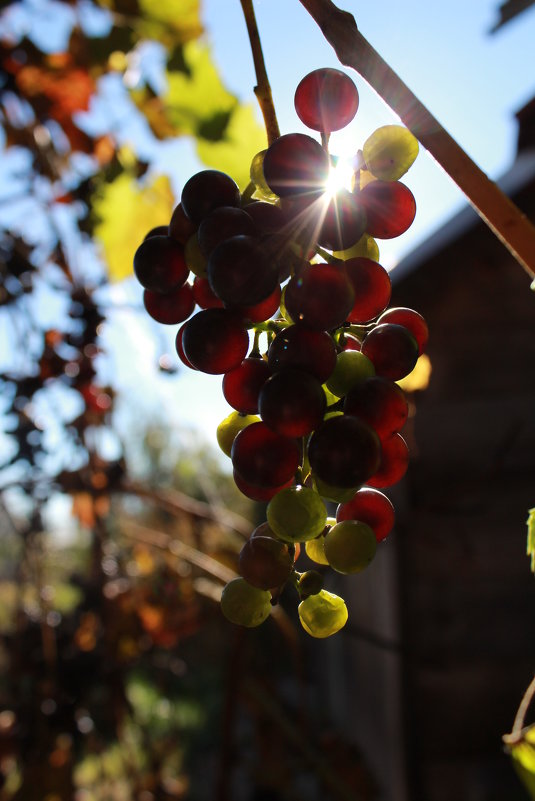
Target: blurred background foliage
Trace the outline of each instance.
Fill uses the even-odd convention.
[[[259,511],[238,492],[217,455],[156,415],[142,420],[121,393],[102,336],[116,301],[108,287],[130,275],[133,255],[141,235],[155,225],[167,223],[179,192],[165,166],[167,144],[189,136],[201,163],[227,171],[244,187],[251,157],[266,144],[256,110],[225,89],[204,37],[200,0],[66,0],[23,0],[0,4],[0,416],[0,797],[4,801],[120,801],[310,799],[362,799],[374,797],[374,784],[355,749],[332,730],[309,679],[310,657],[282,605],[273,609],[273,624],[254,632],[237,631],[221,617],[218,601],[223,584],[234,575],[239,548],[259,519]],[[175,367],[162,357],[160,372],[172,374]],[[136,359],[134,335],[124,359]],[[140,394],[155,391],[147,382]]]

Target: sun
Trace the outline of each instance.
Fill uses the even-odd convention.
[[[326,194],[331,198],[342,189],[350,189],[354,171],[352,161],[344,157],[340,157],[336,159],[336,163],[332,165],[326,182],[325,189]]]

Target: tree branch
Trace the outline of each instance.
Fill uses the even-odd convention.
[[[392,109],[465,194],[480,216],[526,271],[531,278],[535,278],[535,228],[527,218],[478,167],[361,34],[352,15],[340,9],[330,0],[299,0],[314,19],[333,48],[340,62],[358,72]]]
[[[280,132],[273,101],[262,50],[260,37],[256,21],[252,0],[240,0],[243,11],[252,52],[257,84],[254,90],[263,115],[269,145],[280,136]]]

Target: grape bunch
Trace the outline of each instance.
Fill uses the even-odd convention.
[[[222,611],[230,621],[249,628],[263,623],[286,584],[296,587],[300,623],[312,637],[327,637],[344,626],[348,614],[344,600],[323,588],[323,574],[328,567],[345,575],[365,570],[394,524],[394,508],[382,490],[403,478],[410,455],[401,431],[408,417],[408,403],[398,382],[411,372],[427,344],[427,326],[421,315],[409,308],[389,308],[392,287],[389,274],[380,263],[376,239],[388,239],[404,233],[415,218],[415,200],[409,188],[399,180],[415,159],[419,145],[403,126],[386,125],[371,134],[353,160],[351,185],[330,189],[337,161],[328,151],[329,134],[346,126],[358,111],[359,94],[351,78],[337,69],[318,69],[305,76],[295,92],[295,111],[304,124],[321,135],[321,142],[300,132],[282,135],[252,160],[250,186],[243,194],[229,175],[207,168],[188,179],[168,225],[149,232],[135,254],[133,271],[144,288],[144,304],[149,315],[163,324],[180,324],[175,343],[180,360],[191,369],[222,376],[222,393],[234,411],[217,427],[218,444],[231,460],[236,485],[247,497],[267,504],[266,521],[254,530],[239,555],[239,577],[229,582],[222,592]],[[295,565],[301,546],[319,569],[299,572]],[[334,518],[328,515],[328,502],[338,504]]]

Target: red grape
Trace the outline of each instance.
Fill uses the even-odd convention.
[[[402,389],[395,382],[380,376],[372,376],[357,384],[348,391],[344,401],[344,413],[360,418],[373,428],[382,440],[401,430],[408,417],[408,405]]]
[[[343,324],[354,303],[354,291],[343,266],[336,264],[325,264],[311,264],[298,275],[290,279],[285,292],[285,305],[288,312],[295,322],[301,322],[306,326],[315,330],[325,331],[336,328]]]
[[[344,262],[344,266],[355,293],[355,301],[353,307],[348,315],[348,320],[353,323],[365,323],[371,321],[387,307],[391,296],[391,280],[389,274],[380,264],[365,257],[355,257]]]
[[[359,96],[355,85],[349,76],[339,70],[330,68],[321,68],[313,71],[304,77],[299,84],[295,94],[294,103],[297,114],[302,122],[308,127],[317,131],[330,132],[339,130],[347,125],[354,117],[357,111],[359,103]]]
[[[293,482],[293,477],[281,486],[276,487],[268,486],[258,486],[246,481],[234,469],[233,474],[234,482],[239,490],[247,497],[252,500],[262,503],[268,503],[280,490],[290,486]]]
[[[336,487],[355,487],[365,482],[377,471],[381,457],[381,445],[378,436],[368,424],[353,416],[339,415],[328,419],[311,435],[308,447],[308,458],[313,472],[324,482]]]
[[[379,318],[377,322],[381,324],[384,323],[393,323],[401,325],[408,329],[414,336],[418,344],[420,354],[424,353],[426,348],[428,339],[428,327],[426,321],[419,313],[412,309],[403,307],[392,307],[384,312]]]
[[[245,357],[249,346],[249,336],[239,317],[225,309],[213,308],[197,312],[185,325],[182,342],[184,352],[186,357],[197,369],[210,374],[222,374],[228,372],[240,364]]]
[[[320,229],[317,239],[319,245],[333,251],[345,250],[355,244],[361,237],[366,229],[366,216],[362,205],[357,196],[345,189],[341,189],[329,199],[327,207],[323,206],[320,219]]]
[[[201,221],[197,234],[200,250],[208,258],[216,246],[228,239],[235,236],[242,235],[255,236],[256,228],[249,214],[242,209],[230,206],[222,206],[217,208]]]
[[[144,240],[137,249],[134,258],[134,272],[138,281],[144,288],[154,292],[164,293],[177,288],[185,283],[189,275],[189,270],[185,261],[183,248],[175,240],[168,236],[161,236],[155,235]]]
[[[281,297],[281,286],[277,284],[273,292],[266,298],[262,301],[252,306],[242,307],[238,310],[243,319],[254,323],[263,322],[271,318],[279,309]]]
[[[397,482],[404,476],[408,466],[409,458],[409,452],[407,444],[400,434],[394,434],[392,437],[382,442],[382,449],[380,466],[376,472],[366,482],[369,486],[377,488],[387,487]]]
[[[356,520],[366,523],[374,532],[378,542],[382,541],[390,532],[393,528],[395,517],[394,507],[388,497],[378,490],[368,487],[363,487],[355,494],[351,500],[338,506],[336,512],[336,521],[340,522],[344,520]]]
[[[193,283],[193,294],[197,305],[203,309],[223,307],[223,302],[215,295],[210,287],[208,279],[198,276],[196,276]]]
[[[324,190],[329,171],[329,156],[317,141],[304,134],[293,133],[284,135],[275,140],[266,151],[263,164],[263,168],[265,179],[272,191],[281,197],[300,194],[315,193]]]
[[[278,274],[275,266],[267,257],[254,237],[240,235],[229,238],[217,246],[212,252],[208,261],[207,274],[211,289],[229,307],[251,306],[261,302],[271,295],[278,283]]]
[[[398,237],[408,229],[414,220],[416,209],[415,199],[408,187],[398,181],[385,181],[378,180],[369,182],[359,193],[359,198],[366,212],[367,221],[366,232],[373,237],[387,239]]]
[[[416,363],[419,354],[417,341],[411,332],[403,326],[391,323],[386,323],[376,326],[367,334],[362,343],[361,351],[373,362],[377,374],[389,378],[394,381],[400,380],[412,371]]]
[[[255,486],[272,488],[276,486],[280,487],[288,482],[294,475],[299,463],[300,457],[299,448],[295,440],[280,435],[273,431],[264,422],[257,422],[250,425],[238,433],[233,443],[231,454],[234,470],[246,482]]]
[[[293,367],[303,370],[312,374],[322,383],[326,381],[333,371],[336,364],[336,348],[330,335],[324,331],[315,331],[298,324],[287,327],[276,335],[268,350],[268,364],[273,372],[289,367]]]
[[[272,429],[282,435],[294,438],[301,437],[311,432],[322,423],[326,405],[325,394],[319,381],[309,373],[296,369],[288,368],[271,376],[265,383],[260,392],[258,406],[262,420]]]
[[[232,407],[243,414],[258,414],[258,398],[261,390],[271,374],[268,364],[262,358],[254,357],[247,357],[237,367],[225,374],[222,385],[224,397]]]
[[[170,236],[184,246],[190,238],[196,231],[196,226],[185,214],[181,203],[179,203],[173,211],[169,225],[169,236]]]
[[[204,170],[195,174],[187,181],[182,190],[181,201],[182,208],[187,218],[197,225],[215,209],[221,206],[240,206],[240,194],[238,186],[231,177],[224,173],[216,170]]]
[[[164,294],[155,292],[145,289],[143,295],[143,302],[146,310],[151,317],[162,324],[173,325],[182,322],[188,318],[194,310],[195,305],[195,301],[192,287],[188,283],[168,293]]]

